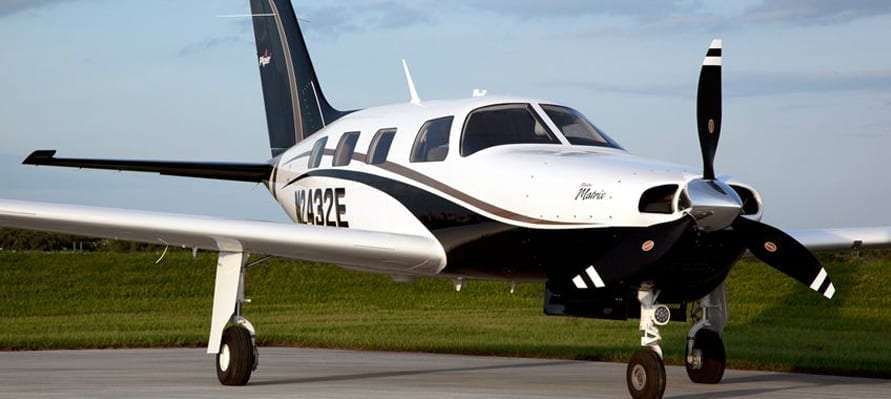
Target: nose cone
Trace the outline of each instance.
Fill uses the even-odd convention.
[[[689,182],[684,191],[689,202],[689,214],[695,219],[699,229],[707,232],[721,230],[729,226],[742,212],[742,201],[734,189],[719,180],[696,179]]]

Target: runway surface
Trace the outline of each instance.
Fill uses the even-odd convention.
[[[214,358],[197,349],[46,351],[42,352],[0,352],[0,397],[6,398],[322,398],[628,398],[625,384],[625,365],[613,363],[447,355],[282,348],[260,348],[260,367],[246,387],[224,387],[217,384],[213,363]],[[682,367],[667,367],[668,379],[666,398],[888,398],[891,394],[891,380],[886,380],[728,370],[720,385],[699,385],[689,382]]]

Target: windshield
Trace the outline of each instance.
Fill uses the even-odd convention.
[[[582,114],[575,110],[567,107],[542,104],[542,108],[571,144],[578,145],[608,147],[622,149],[619,145],[605,134],[599,130],[585,118]]]
[[[529,104],[521,103],[519,104],[504,104],[489,106],[477,109],[471,112],[466,120],[461,140],[461,147],[460,152],[462,156],[468,156],[478,151],[495,146],[513,144],[559,144],[557,138],[549,131],[540,117]]]

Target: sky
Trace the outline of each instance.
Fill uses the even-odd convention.
[[[712,38],[723,39],[724,110],[721,141],[716,158],[717,173],[732,175],[758,189],[764,198],[764,221],[785,228],[891,225],[891,181],[886,154],[891,152],[891,28],[891,1],[794,0],[715,2],[696,0],[621,2],[589,0],[454,0],[447,2],[428,0],[294,1],[323,90],[334,106],[345,110],[409,101],[400,61],[406,57],[422,100],[469,97],[475,88],[493,93],[555,100],[578,109],[632,153],[645,157],[698,166],[701,162],[695,127],[695,95],[700,63]],[[219,16],[249,13],[248,0],[4,0],[0,2],[0,184],[1,198],[33,200],[283,221],[285,216],[261,185],[142,174],[18,165],[34,149],[57,149],[65,157],[261,162],[270,157],[250,19]]]

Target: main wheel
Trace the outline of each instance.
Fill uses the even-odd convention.
[[[663,360],[657,353],[648,348],[639,348],[632,356],[629,362],[626,373],[626,380],[629,392],[634,399],[655,399],[662,398],[666,387],[666,374]]]
[[[690,353],[686,353],[685,360],[686,371],[691,381],[695,383],[716,384],[720,382],[723,376],[726,366],[726,356],[723,341],[717,332],[705,329],[701,329],[696,334],[693,346],[694,354],[698,354],[699,359],[698,364],[690,363]]]
[[[248,382],[254,367],[255,358],[254,345],[250,333],[247,329],[237,326],[232,326],[224,329],[220,350],[216,357],[216,366],[218,379],[222,385],[234,385],[239,386],[244,385]]]

